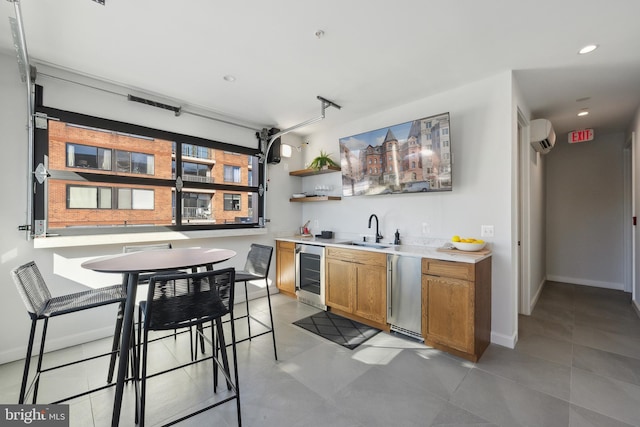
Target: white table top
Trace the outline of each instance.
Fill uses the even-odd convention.
[[[160,249],[119,254],[92,259],[81,264],[83,268],[101,272],[124,273],[136,273],[167,270],[171,270],[201,266],[218,263],[230,259],[236,255],[235,251],[226,249],[206,248],[175,248],[171,249]]]

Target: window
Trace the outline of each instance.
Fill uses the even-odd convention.
[[[107,170],[111,170],[111,150],[95,147],[77,144],[67,143],[66,147],[67,161],[67,166],[73,168],[86,168]]]
[[[238,194],[224,194],[224,210],[227,211],[240,211],[240,195]]]
[[[213,183],[213,179],[211,176],[211,166],[204,164],[200,164],[188,162],[183,162],[183,171],[182,176],[183,180],[187,181],[198,182],[204,182]]]
[[[146,154],[118,150],[116,153],[117,172],[132,173],[152,175],[154,174],[154,156]]]
[[[240,183],[241,181],[241,168],[238,166],[233,166],[225,165],[224,168],[224,182]]]
[[[259,149],[245,147],[153,129],[45,107],[38,107],[39,113],[48,115],[47,127],[34,129],[34,155],[36,162],[45,164],[50,175],[43,184],[37,184],[33,204],[34,220],[46,220],[47,232],[52,234],[69,235],[122,232],[121,227],[140,227],[139,231],[149,231],[257,227],[262,214],[259,187],[262,183],[263,164],[259,164]]]
[[[154,194],[153,190],[149,190],[129,188],[117,188],[89,186],[67,185],[67,205],[68,209],[144,209],[154,210]],[[117,196],[115,205],[113,203],[112,194],[116,194]]]

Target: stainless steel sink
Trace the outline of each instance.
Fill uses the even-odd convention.
[[[392,245],[387,245],[379,243],[368,242],[356,241],[348,241],[346,242],[342,242],[341,244],[357,246],[373,248],[378,249],[383,249],[388,248]]]

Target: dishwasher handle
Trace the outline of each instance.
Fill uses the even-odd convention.
[[[393,316],[392,304],[393,294],[393,285],[394,279],[393,274],[394,270],[394,266],[397,262],[397,255],[389,254],[387,256],[387,323]]]

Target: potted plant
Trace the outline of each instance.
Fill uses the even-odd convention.
[[[320,149],[320,155],[314,158],[310,164],[309,163],[309,168],[319,170],[328,168],[329,166],[340,167],[330,156],[331,155]]]

